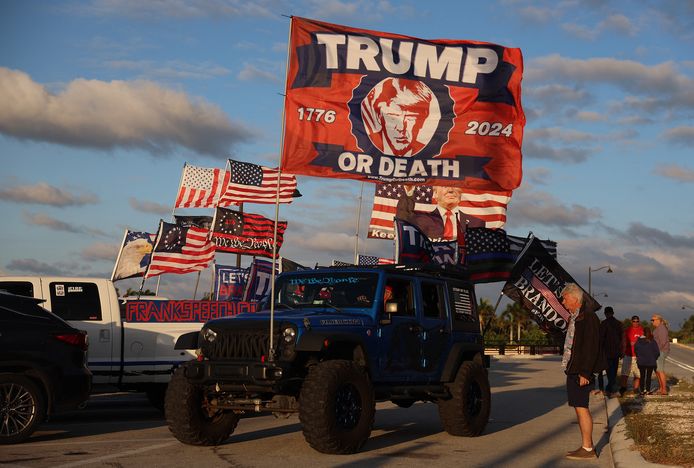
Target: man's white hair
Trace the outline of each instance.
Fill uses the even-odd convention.
[[[573,296],[583,305],[583,290],[575,283],[567,283],[562,291],[561,295],[564,296],[569,295]]]

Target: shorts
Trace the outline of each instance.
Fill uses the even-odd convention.
[[[622,359],[621,371],[620,375],[625,376],[633,375],[634,378],[640,378],[640,373],[637,365],[632,365],[632,361],[635,361],[634,357],[630,356],[624,356]]]
[[[667,352],[661,353],[663,352],[661,352],[657,360],[657,366],[656,371],[659,372],[664,372],[664,369],[665,361],[669,353]]]
[[[590,381],[587,385],[581,386],[579,384],[579,374],[567,374],[566,384],[568,401],[568,405],[574,407],[582,407],[589,408],[589,401],[590,393],[594,386],[594,377],[591,377]]]

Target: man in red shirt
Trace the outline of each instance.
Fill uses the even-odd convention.
[[[644,331],[640,323],[640,318],[634,314],[631,319],[631,326],[626,329],[624,333],[624,337],[622,343],[623,355],[621,371],[621,386],[619,391],[621,396],[625,393],[629,376],[632,373],[634,377],[633,382],[634,391],[638,392],[640,381],[640,374],[636,362],[634,349],[634,345],[640,336],[643,336]]]

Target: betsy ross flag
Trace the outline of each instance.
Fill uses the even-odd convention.
[[[204,208],[218,206],[219,200],[227,185],[229,180],[229,173],[225,170],[214,168],[203,168],[185,164],[178,193],[175,204],[175,208]]]
[[[394,216],[416,225],[416,215],[432,212],[437,206],[433,187],[425,185],[411,186],[406,189],[406,186],[397,184],[376,184],[373,209],[368,234],[368,238],[390,239],[394,238],[393,222]],[[467,214],[483,220],[486,228],[499,228],[504,226],[506,221],[506,209],[511,197],[511,191],[484,191],[467,189],[463,190],[459,204],[460,209]]]
[[[470,274],[470,280],[474,283],[485,283],[499,281],[504,281],[509,278],[514,263],[515,257],[511,251],[505,230],[501,229],[473,228],[467,228],[465,235],[465,262]]]
[[[184,274],[201,270],[207,268],[214,258],[215,254],[215,248],[209,237],[209,230],[193,226],[185,227],[161,221],[150,263],[145,276],[147,278],[166,273]]]
[[[510,276],[503,288],[503,293],[511,299],[520,304],[527,310],[543,331],[553,336],[557,342],[561,342],[568,326],[569,314],[562,302],[562,292],[568,284],[576,282],[572,277],[543,246],[539,239],[532,237],[519,256],[513,268]],[[601,308],[599,303],[581,288],[583,292],[583,298],[581,312],[595,311]]]
[[[214,216],[212,239],[218,251],[251,255],[266,256],[272,258],[274,231],[274,221],[257,214],[245,213],[223,208],[217,208]],[[287,221],[279,221],[277,232],[277,245],[276,252],[278,253],[283,241],[283,235],[287,225]]]
[[[378,257],[374,256],[363,255],[359,254],[358,257],[358,265],[374,266],[375,265],[389,265],[395,263],[394,259]]]
[[[279,203],[291,203],[294,197],[301,195],[297,190],[297,181],[294,175],[286,173],[280,174],[278,170],[250,163],[236,161],[229,159],[228,164],[229,180],[223,193],[220,198],[219,206],[226,206],[246,202],[274,204],[277,198],[277,183],[279,177]]]

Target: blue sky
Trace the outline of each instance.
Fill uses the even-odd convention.
[[[0,3],[0,209],[0,274],[56,274],[110,277],[124,228],[155,232],[159,218],[169,220],[184,162],[205,167],[223,167],[226,157],[277,167],[280,142],[289,15],[431,39],[441,38],[485,41],[522,49],[524,57],[523,104],[527,119],[523,147],[523,181],[508,206],[507,232],[517,235],[533,234],[559,242],[560,262],[587,290],[588,270],[610,265],[615,273],[592,272],[592,287],[602,305],[613,305],[618,317],[662,313],[676,329],[694,310],[694,164],[691,150],[694,140],[694,3],[678,1],[552,1],[424,2],[309,0],[302,1],[164,0],[153,2],[113,0],[37,2],[8,0]],[[280,209],[280,218],[290,221],[281,254],[305,265],[352,259],[361,182],[299,177],[302,198]],[[392,257],[392,242],[365,239],[374,187],[366,183],[361,213],[360,253]],[[164,275],[159,293],[173,297],[191,297],[196,275]],[[502,283],[478,287],[478,295],[495,302]],[[247,210],[273,217],[274,208],[256,204]],[[235,256],[219,253],[217,263],[235,263]],[[210,273],[202,273],[201,289],[208,289]],[[123,280],[116,285],[123,289],[140,284]],[[191,210],[180,214],[208,214],[207,210]]]

